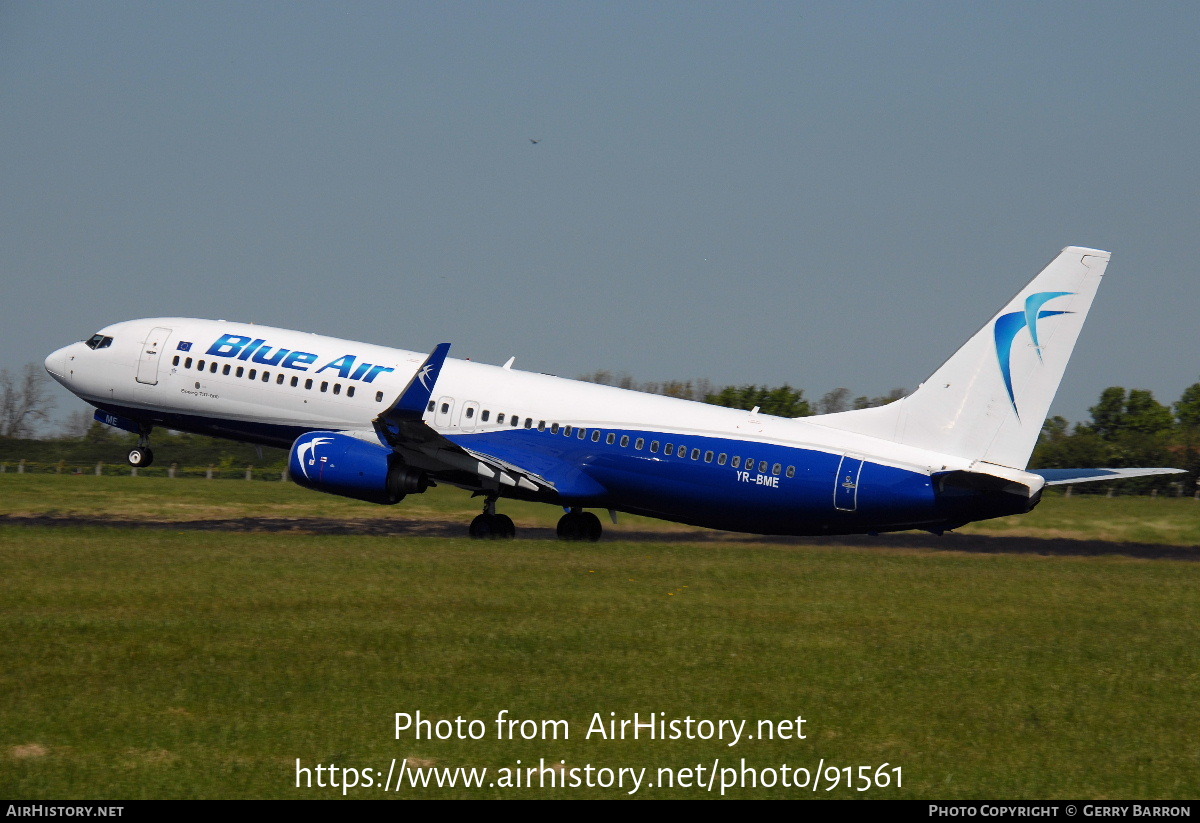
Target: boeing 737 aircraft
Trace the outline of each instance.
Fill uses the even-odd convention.
[[[633,513],[700,526],[763,534],[824,535],[922,529],[940,533],[977,520],[1031,511],[1046,485],[1177,472],[1173,469],[1027,470],[1026,465],[1110,256],[1104,251],[1069,246],[911,395],[883,407],[790,419],[513,370],[511,359],[503,367],[450,359],[446,342],[424,354],[251,324],[179,318],[122,321],[48,356],[45,367],[56,380],[97,409],[96,419],[141,436],[127,460],[137,467],[151,464],[150,432],[162,427],[290,449],[289,472],[295,482],[311,489],[389,505],[438,483],[451,484],[484,497],[483,511],[469,526],[473,537],[513,537],[513,521],[495,510],[502,497],[538,501],[565,508],[557,530],[564,539],[597,540],[602,523],[588,508]]]

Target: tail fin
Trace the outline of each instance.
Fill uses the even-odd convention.
[[[811,422],[969,459],[1019,469],[1026,466],[1110,256],[1108,252],[1078,247],[1068,247],[911,395],[885,406],[811,418]]]

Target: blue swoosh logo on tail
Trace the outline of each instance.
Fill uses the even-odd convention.
[[[1029,328],[1032,342],[1040,362],[1042,358],[1038,329],[1038,320],[1048,317],[1071,313],[1066,311],[1041,310],[1042,305],[1053,299],[1074,294],[1069,292],[1042,292],[1031,295],[1026,298],[1024,310],[1001,315],[995,322],[994,333],[996,353],[1001,372],[1014,412],[1019,416],[1011,377],[1011,353],[1016,336],[1022,329]]]

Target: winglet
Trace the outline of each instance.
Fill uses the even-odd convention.
[[[436,346],[429,356],[417,370],[412,379],[391,406],[379,416],[381,421],[396,422],[422,419],[450,347],[450,343],[441,343]]]

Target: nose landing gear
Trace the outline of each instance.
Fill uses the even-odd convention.
[[[153,462],[154,457],[153,452],[149,446],[149,437],[150,431],[148,427],[147,429],[140,433],[138,446],[130,450],[127,456],[127,462],[132,466],[137,468],[150,466]]]

